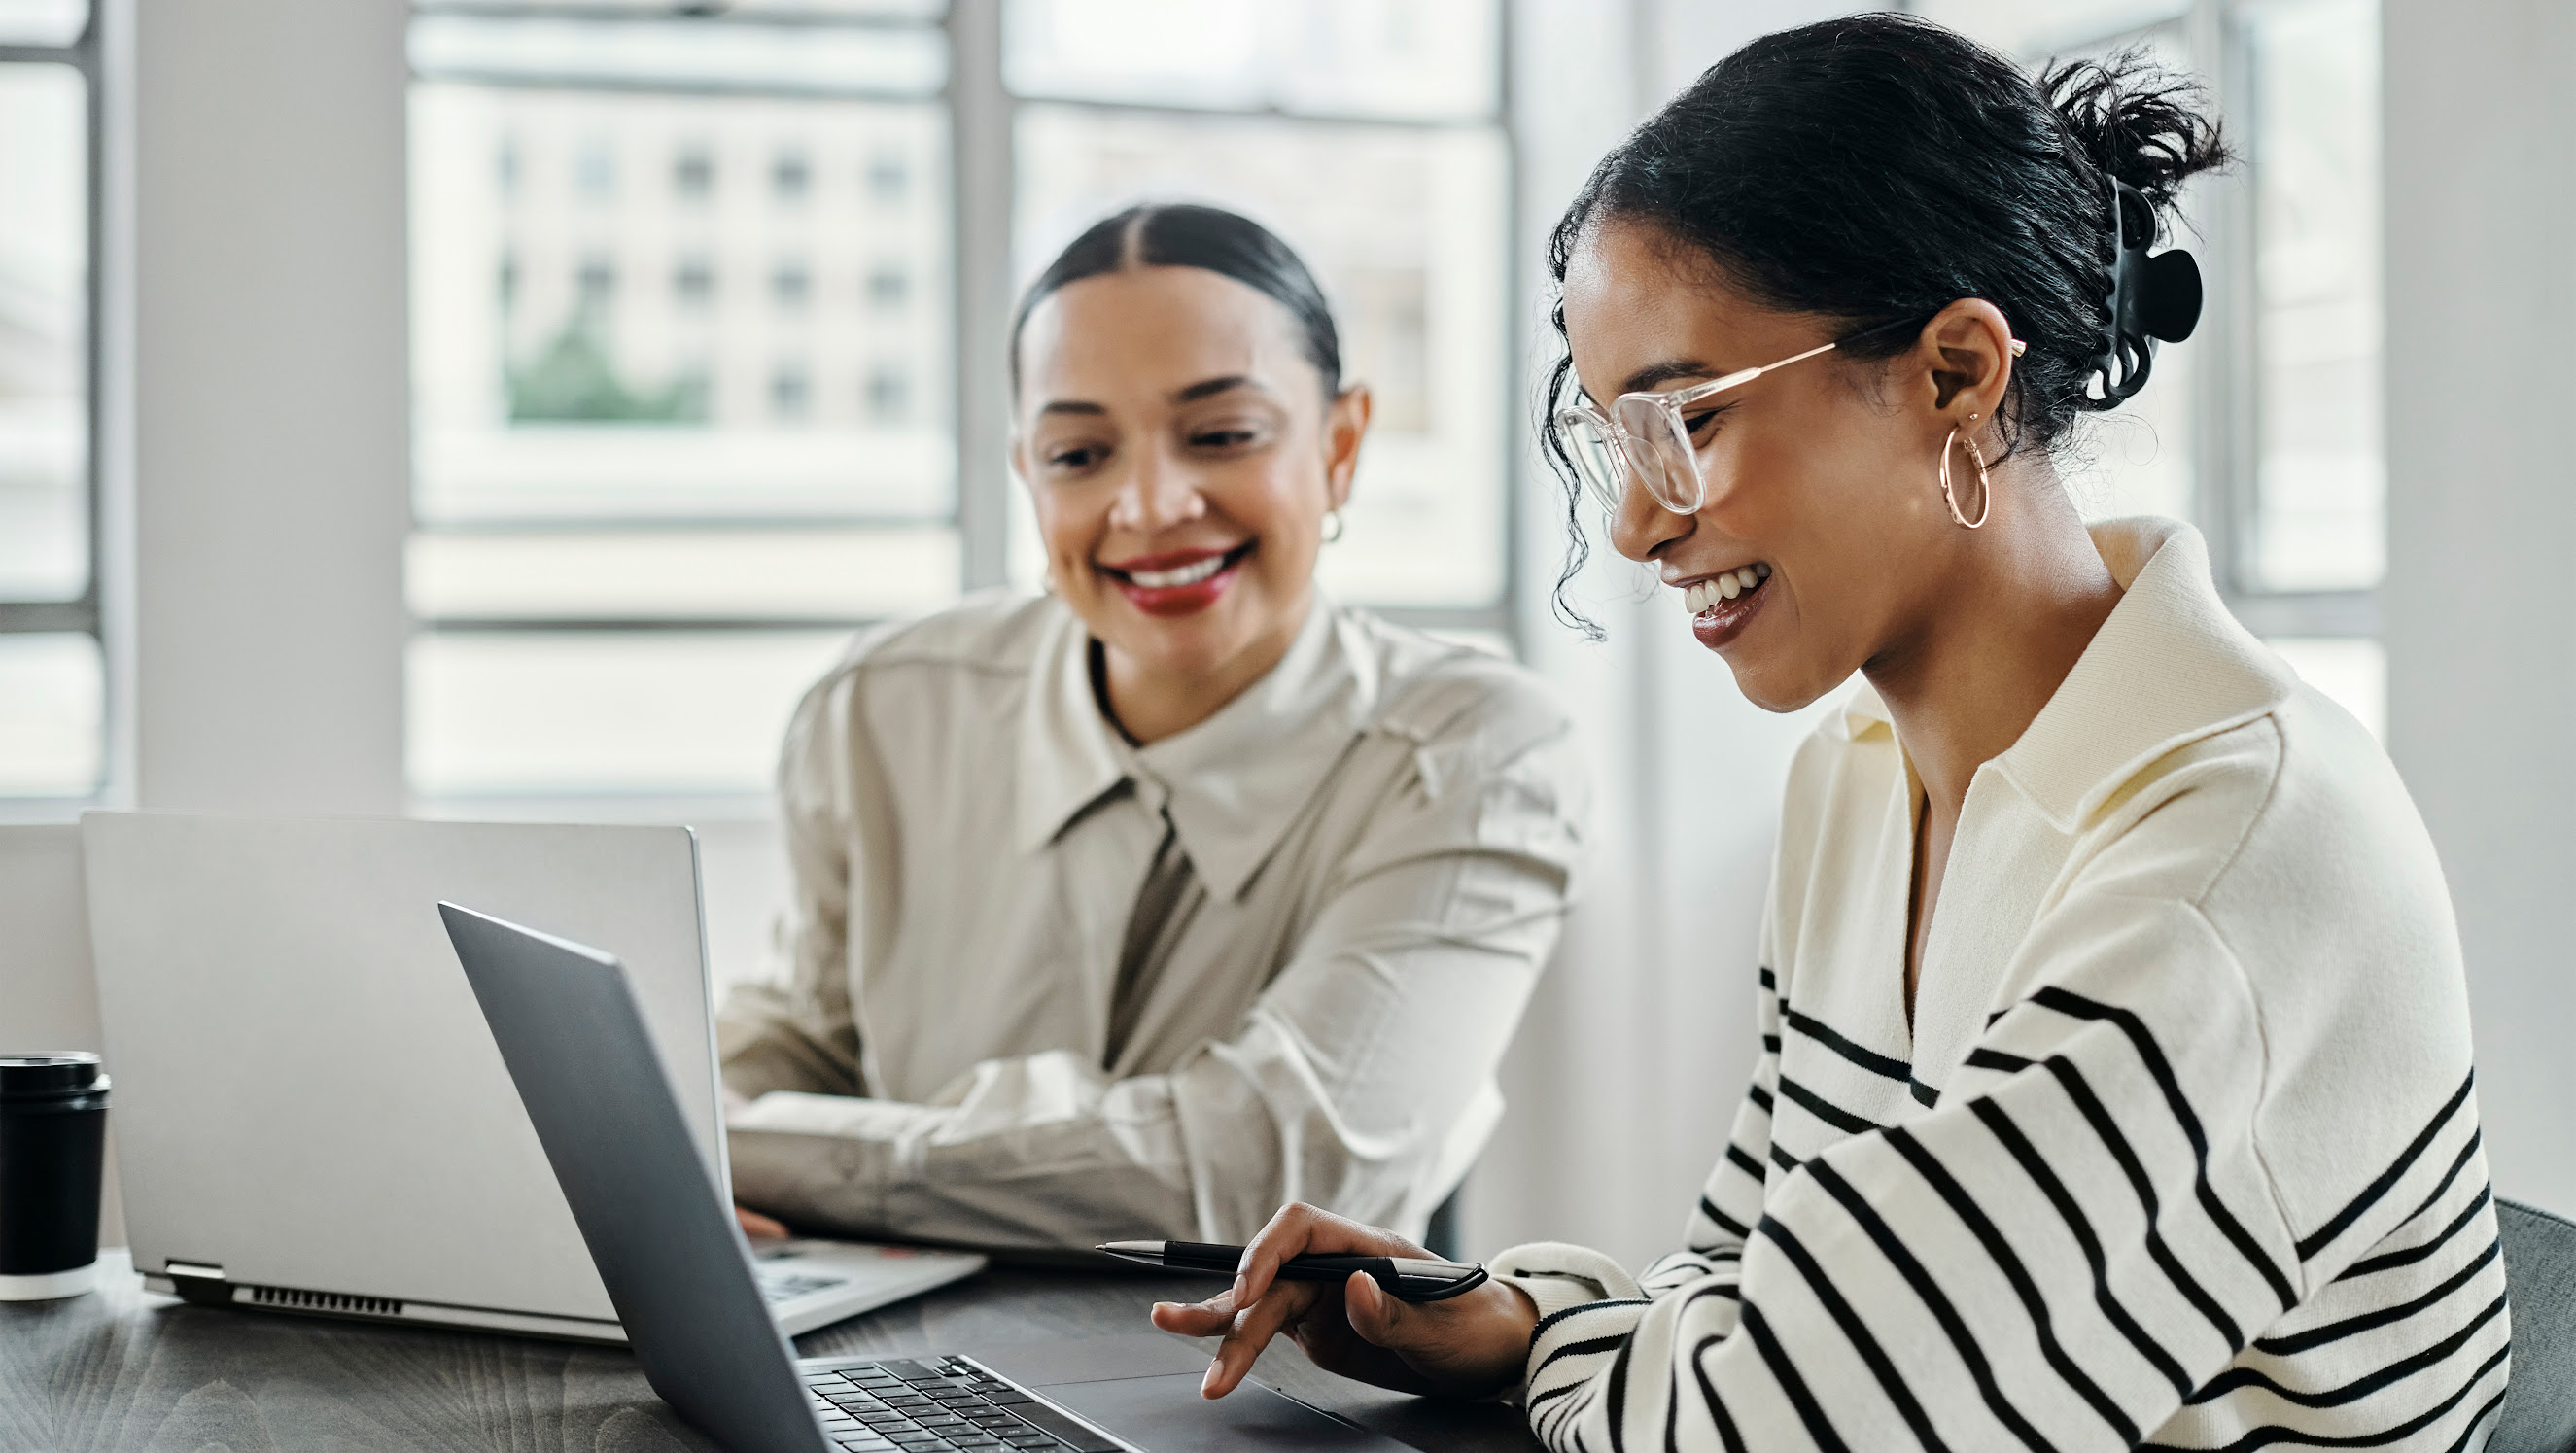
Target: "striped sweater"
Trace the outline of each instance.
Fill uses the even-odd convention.
[[[1975,774],[1935,912],[1910,1025],[1901,988],[1916,787],[1881,705],[1865,690],[1803,748],[1792,772],[1757,978],[1762,1054],[1725,1151],[1688,1220],[1686,1246],[1633,1277],[1600,1253],[1555,1243],[1516,1247],[1494,1261],[1540,1308],[1523,1394],[1533,1429],[1557,1450],[2012,1450],[2344,1448],[2458,1450],[2482,1447],[2509,1375],[2509,1323],[2496,1221],[2478,1134],[2464,987],[2448,897],[2421,821],[2377,744],[2235,625],[2218,602],[2198,535],[2163,521],[2096,527],[2124,599],[2021,742]]]

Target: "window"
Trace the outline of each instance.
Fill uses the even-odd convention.
[[[772,273],[772,291],[777,307],[784,312],[800,312],[806,307],[811,291],[811,275],[803,261],[791,259],[780,263]]]
[[[773,413],[782,421],[801,421],[806,417],[810,388],[806,370],[800,363],[781,364],[773,373],[770,390]]]
[[[2385,569],[2379,231],[2377,0],[1929,0],[1917,9],[2029,61],[2143,45],[2208,81],[2242,165],[2232,173],[2195,182],[2186,201],[2187,237],[2208,278],[2210,305],[2193,340],[2160,351],[2155,379],[2132,405],[2098,419],[2080,443],[2070,485],[2095,517],[2145,510],[2192,520],[2208,538],[2220,587],[2234,611],[2312,683],[2377,731],[2385,719],[2385,665],[2377,639],[2377,589]]]
[[[898,153],[885,153],[872,158],[866,171],[865,185],[871,200],[880,207],[898,206],[906,199],[910,186],[910,173],[904,157]]]
[[[967,588],[1034,578],[1033,528],[998,447],[1001,297],[1096,216],[1140,198],[1194,198],[1242,208],[1276,228],[1313,261],[1342,318],[1349,372],[1376,388],[1379,411],[1343,539],[1326,553],[1326,588],[1422,625],[1498,637],[1507,630],[1508,456],[1514,394],[1499,6],[1492,0],[1279,8],[1238,0],[1012,0],[951,10],[939,0],[739,0],[715,13],[645,0],[416,0],[411,32],[416,521],[405,586],[417,624],[408,662],[410,782],[426,798],[765,792],[788,711],[862,623],[942,608]]]
[[[950,219],[943,205],[888,212],[871,178],[892,171],[917,195],[947,173],[946,40],[926,6],[825,0],[788,5],[746,0],[714,18],[643,4],[419,5],[413,23],[414,514],[405,589],[418,626],[408,654],[407,774],[416,793],[446,799],[591,793],[758,793],[768,780],[788,711],[860,622],[939,607],[960,591],[952,430],[948,420]],[[924,282],[915,303],[894,320],[826,305],[832,271],[845,280],[883,258]],[[861,380],[882,359],[916,382],[901,410],[874,407]],[[500,257],[518,259],[517,304],[494,309],[485,280]],[[576,179],[618,159],[642,182],[590,194]],[[494,182],[487,158],[505,145],[522,159],[518,196]]]
[[[780,153],[772,167],[772,185],[778,200],[782,203],[802,203],[806,198],[812,182],[809,162],[799,150]]]
[[[714,165],[712,156],[705,150],[693,146],[682,152],[675,161],[673,175],[674,189],[681,199],[692,201],[705,201],[714,189]]]
[[[2377,7],[2373,0],[2273,0],[2244,10],[2238,32],[2244,139],[2253,181],[2250,227],[2257,302],[2252,324],[2256,359],[2253,505],[2235,564],[2250,584],[2273,591],[2360,591],[2377,586],[2384,571],[2378,108]]]
[[[706,308],[712,301],[715,283],[712,263],[705,255],[689,254],[682,257],[674,271],[675,300],[682,309],[692,312]]]
[[[0,8],[0,797],[74,799],[95,796],[105,781],[108,678],[101,639],[94,410],[98,42],[89,5],[76,0]]]

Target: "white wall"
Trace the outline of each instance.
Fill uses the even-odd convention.
[[[138,0],[131,12],[130,147],[133,570],[128,609],[134,658],[133,801],[147,809],[393,814],[401,811],[401,544],[407,524],[403,5],[397,0]]]
[[[2566,840],[2576,809],[2576,612],[2567,600],[2567,541],[2576,538],[2576,468],[2570,465],[2565,397],[2576,324],[2566,141],[2576,126],[2576,9],[2556,0],[2384,0],[2390,584],[2384,593],[2391,749],[2444,855],[2467,955],[2479,1052],[2479,1103],[2498,1192],[2576,1212],[2576,916],[2576,851]]]

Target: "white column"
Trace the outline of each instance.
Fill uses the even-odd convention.
[[[2576,333],[2565,144],[2576,122],[2576,9],[2546,0],[2383,0],[2390,574],[2384,597],[2391,749],[2439,844],[2457,907],[2473,997],[2486,1147],[2499,1193],[2576,1211],[2576,911],[2576,750],[2576,608],[2569,604],[2568,542],[2576,539],[2576,468],[2570,465],[2565,397]]]
[[[144,808],[393,814],[403,809],[401,549],[407,522],[404,7],[399,0],[140,0],[134,7],[132,102],[133,605],[136,802]]]

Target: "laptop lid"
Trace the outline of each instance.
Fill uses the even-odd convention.
[[[726,1185],[693,837],[686,829],[88,814],[82,823],[95,965],[134,1265],[158,1274],[173,1260],[217,1267],[234,1288],[304,1289],[405,1303],[403,1315],[615,1337],[615,1311],[451,950],[433,905],[460,897],[617,951],[629,966],[644,1020],[674,1079],[702,1182]]]
[[[704,1181],[680,1101],[616,957],[441,901],[438,908],[481,1010],[653,1390],[685,1419],[738,1453],[820,1453],[827,1447],[794,1370],[791,1349],[766,1310],[727,1194]]]

